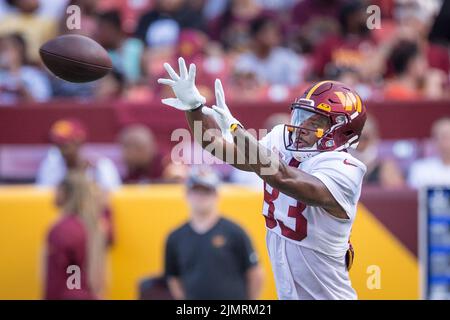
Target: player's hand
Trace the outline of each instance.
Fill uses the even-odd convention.
[[[190,64],[189,71],[187,70],[185,62],[183,58],[179,57],[178,61],[180,74],[178,75],[168,63],[164,63],[164,67],[172,79],[166,79],[162,78],[158,79],[158,83],[170,86],[175,94],[176,98],[161,99],[162,103],[175,108],[179,110],[186,111],[194,109],[205,103],[206,99],[199,92],[195,85],[196,68],[195,64]]]
[[[240,122],[235,118],[232,115],[228,107],[225,102],[225,97],[223,88],[220,80],[216,78],[215,85],[215,89],[216,105],[214,105],[210,108],[204,106],[202,109],[203,114],[213,116],[221,130],[223,136],[226,140],[233,141],[231,134],[230,129],[233,124],[237,124],[242,126]]]

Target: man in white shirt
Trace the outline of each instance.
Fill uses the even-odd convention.
[[[195,86],[195,65],[191,64],[188,72],[183,58],[179,58],[179,76],[168,63],[164,65],[171,79],[158,79],[159,83],[171,86],[176,98],[162,99],[163,103],[185,112],[189,124],[200,144],[214,155],[239,169],[256,173],[264,182],[264,199],[263,214],[265,218],[267,231],[266,239],[279,299],[356,299],[356,292],[352,287],[348,273],[353,257],[349,240],[364,175],[366,171],[366,166],[346,151],[357,144],[366,119],[366,110],[358,94],[343,83],[332,81],[322,81],[307,89],[304,94],[291,105],[291,124],[277,126],[260,141],[250,134],[232,114],[225,103],[224,93],[220,80],[216,80],[216,106],[204,107],[205,98],[201,96]],[[201,121],[203,132],[195,132],[194,121]]]
[[[438,120],[432,125],[432,136],[438,152],[438,156],[419,160],[413,163],[410,169],[408,181],[410,185],[415,188],[419,188],[429,186],[443,185],[450,186],[450,118],[446,117]]]
[[[57,186],[62,181],[65,176],[67,171],[73,169],[79,169],[86,170],[86,172],[104,191],[112,191],[121,185],[120,176],[114,164],[110,159],[100,156],[95,159],[85,159],[81,154],[81,147],[86,138],[86,130],[82,124],[77,119],[62,119],[53,124],[50,131],[50,139],[56,145],[50,148],[44,159],[41,163],[37,174],[36,185],[51,187]]]

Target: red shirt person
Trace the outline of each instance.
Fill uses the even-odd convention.
[[[77,171],[70,171],[59,186],[57,192],[56,203],[61,209],[62,217],[52,226],[47,237],[45,290],[44,297],[50,300],[77,299],[100,299],[104,283],[104,266],[107,243],[107,225],[102,217],[102,213],[99,190],[83,171]]]
[[[146,127],[142,125],[131,125],[122,131],[119,138],[122,150],[123,159],[126,169],[125,175],[122,182],[131,184],[142,183],[148,183],[157,181],[162,178],[163,170],[163,158],[158,149],[153,133]]]
[[[340,10],[339,17],[341,28],[341,34],[332,34],[321,41],[314,50],[313,56],[314,58],[314,72],[320,77],[332,75],[338,70],[343,69],[351,69],[360,72],[364,69],[368,58],[375,48],[375,42],[369,30],[366,25],[367,15],[365,11],[366,7],[357,1],[350,1],[342,6]]]

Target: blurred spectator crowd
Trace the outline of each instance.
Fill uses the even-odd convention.
[[[213,82],[216,77],[223,81],[228,101],[250,102],[293,101],[314,81],[326,79],[342,81],[354,87],[364,100],[444,100],[450,98],[450,27],[450,0],[0,0],[0,107],[16,107],[25,102],[42,102],[62,98],[102,101],[156,102],[173,94],[155,81],[165,76],[164,61],[176,66],[179,55],[197,65],[197,86],[208,101],[214,101]],[[46,298],[90,298],[101,296],[105,278],[105,253],[114,240],[108,193],[125,183],[187,182],[191,192],[187,194],[193,220],[171,234],[166,245],[166,270],[172,295],[176,298],[206,297],[196,285],[186,286],[186,293],[179,289],[180,283],[186,285],[198,274],[204,274],[203,265],[194,270],[178,262],[181,245],[210,241],[216,249],[223,247],[228,239],[214,233],[220,231],[234,241],[241,239],[240,250],[229,265],[221,265],[204,254],[202,262],[215,266],[218,274],[227,266],[236,270],[232,296],[253,298],[259,295],[261,279],[251,244],[242,231],[218,215],[215,188],[206,188],[203,182],[190,185],[189,166],[177,163],[161,150],[153,132],[146,125],[134,124],[121,129],[116,142],[104,148],[89,143],[87,128],[79,119],[65,118],[54,122],[49,131],[51,146],[26,146],[28,159],[33,152],[38,155],[32,180],[38,185],[57,188],[56,204],[64,217],[52,227],[47,240],[47,269]],[[368,167],[364,182],[388,188],[420,187],[432,184],[450,185],[450,118],[447,113],[433,124],[430,141],[386,141],[381,139],[376,120],[369,116],[357,149],[350,151]],[[63,81],[47,72],[39,57],[39,46],[60,34],[81,34],[95,39],[108,51],[113,63],[113,71],[98,81],[80,84]],[[60,265],[73,250],[78,262],[89,270],[89,277],[84,280],[92,290],[76,297],[65,291],[65,274],[60,273]],[[261,187],[263,181],[257,176],[220,163],[213,167],[223,181]],[[278,124],[290,122],[289,113],[276,113],[266,120],[265,128],[269,130]],[[76,11],[67,9],[74,5],[80,9],[80,29],[71,29],[67,21]],[[380,10],[380,28],[369,28],[368,19],[378,12],[368,9],[373,4]],[[209,219],[198,219],[197,212],[210,211]],[[29,178],[8,181],[0,175],[0,182],[31,182]],[[187,233],[199,227],[204,229],[196,235]],[[19,162],[16,173],[27,169]],[[213,232],[203,233],[209,227]]]
[[[180,55],[197,64],[197,85],[208,101],[213,101],[212,83],[216,77],[223,80],[228,100],[241,102],[292,101],[312,82],[323,79],[335,79],[352,85],[365,100],[384,100],[449,99],[449,41],[450,1],[436,0],[211,0],[51,0],[0,0],[0,106],[16,106],[25,101],[47,101],[53,98],[142,102],[159,100],[172,95],[162,86],[157,86],[156,78],[165,77],[163,62],[174,64]],[[36,181],[39,185],[56,186],[71,169],[85,169],[105,190],[112,190],[122,183],[179,182],[186,178],[187,168],[176,164],[158,149],[158,142],[149,128],[138,124],[124,129],[117,138],[121,168],[107,153],[86,157],[82,151],[86,133],[83,124],[74,119],[62,119],[49,130],[53,147],[47,152],[37,170]],[[439,169],[435,181],[447,176],[450,165],[450,151],[448,145],[448,118],[433,128],[434,149],[409,143],[381,141],[375,119],[369,119],[356,155],[368,165],[367,182],[389,187],[400,187],[408,184],[418,188],[424,179],[419,172],[428,165]],[[113,72],[97,82],[74,84],[61,80],[48,73],[39,58],[39,46],[58,34],[77,33],[96,39],[108,51],[113,63]],[[228,181],[261,186],[259,177],[224,166],[220,169],[222,178]],[[368,9],[372,4],[379,8],[381,28],[369,29],[368,18],[374,12]],[[270,130],[275,124],[289,122],[289,114],[279,113],[267,120],[266,129]],[[80,28],[71,30],[68,18],[75,14],[72,5],[80,7]],[[433,162],[417,165],[413,161],[425,156],[437,156]]]
[[[123,99],[129,101],[156,101],[171,94],[156,84],[156,79],[164,75],[163,62],[175,63],[179,55],[198,65],[197,85],[208,100],[213,99],[212,82],[217,77],[223,80],[229,98],[244,101],[285,101],[299,95],[308,84],[319,79],[336,79],[354,86],[363,98],[372,100],[393,99],[404,100],[421,98],[440,99],[449,97],[449,72],[450,66],[448,44],[449,1],[439,0],[228,0],[51,0],[0,0],[0,105],[11,106],[21,101],[44,101],[57,97],[74,97],[86,99]],[[73,84],[58,79],[46,72],[39,58],[38,49],[41,44],[57,35],[69,33],[83,34],[96,40],[109,51],[115,69],[104,78],[93,83]],[[80,29],[69,30],[67,22],[73,11],[66,11],[71,4],[81,8]],[[366,9],[371,5],[377,5],[380,10],[380,29],[369,29],[367,20],[373,12]]]
[[[192,158],[198,157],[205,163],[209,163],[222,181],[250,186],[261,190],[263,181],[254,173],[241,171],[219,161],[213,162],[213,157],[198,146],[188,141],[182,146],[184,154],[180,157],[172,151],[165,151],[154,137],[154,133],[146,125],[134,124],[124,127],[118,136],[117,143],[103,144],[91,144],[86,138],[88,132],[83,123],[74,118],[57,120],[50,129],[50,146],[11,146],[9,151],[2,150],[3,174],[9,171],[8,178],[0,174],[0,183],[28,183],[34,181],[38,186],[56,187],[68,173],[75,170],[84,172],[93,179],[103,191],[112,191],[125,184],[180,183],[185,182],[191,165],[197,164]],[[432,126],[429,139],[417,139],[385,140],[381,139],[377,121],[373,116],[368,116],[358,147],[348,151],[363,162],[367,167],[364,183],[389,189],[396,189],[408,187],[419,188],[432,185],[450,185],[450,117],[443,117],[435,121]],[[288,123],[290,119],[289,114],[278,113],[269,117],[264,126],[269,132],[273,126],[282,123]],[[18,157],[27,157],[28,161],[22,161]],[[26,175],[17,174],[19,170]]]

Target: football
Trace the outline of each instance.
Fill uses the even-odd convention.
[[[56,76],[67,81],[76,83],[89,82],[99,79],[106,75],[112,68],[112,63],[108,54],[104,48],[95,41],[85,36],[79,35],[62,35],[47,42],[41,46],[39,52],[42,60],[47,68]]]

